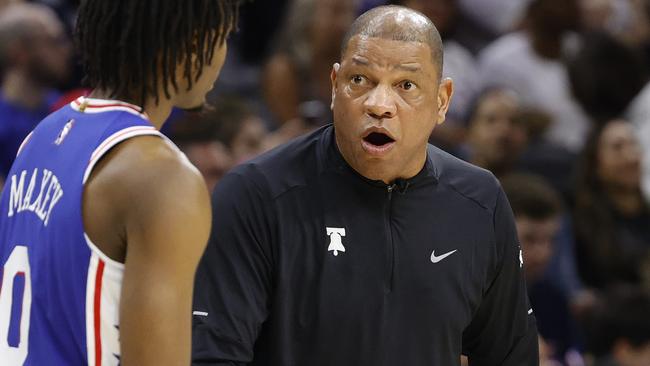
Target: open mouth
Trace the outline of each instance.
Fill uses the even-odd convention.
[[[365,151],[371,155],[378,157],[383,156],[389,152],[395,146],[395,141],[392,137],[385,133],[376,131],[370,133],[362,139],[362,146]]]
[[[383,133],[377,132],[372,132],[367,136],[363,138],[364,141],[372,145],[380,147],[391,143],[395,141],[394,139],[393,139],[389,136]]]

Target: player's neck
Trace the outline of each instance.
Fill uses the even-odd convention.
[[[44,103],[46,88],[32,80],[21,72],[15,71],[6,72],[2,86],[2,90],[3,98],[9,102],[18,105],[31,109],[36,109],[41,107]]]
[[[155,97],[149,97],[145,98],[144,104],[140,105],[141,103],[130,98],[114,96],[108,91],[100,89],[94,89],[88,97],[100,99],[114,99],[136,105],[143,108],[143,110],[148,117],[149,121],[153,124],[156,129],[160,130],[160,129],[171,113],[173,106],[173,102],[166,98],[162,97],[156,102]]]

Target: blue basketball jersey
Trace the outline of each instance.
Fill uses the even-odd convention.
[[[150,123],[138,107],[122,102],[84,98],[80,98],[44,119],[25,140],[7,177],[0,202],[0,365],[118,365],[120,357],[119,336],[119,299],[124,265],[107,257],[93,244],[85,233],[82,215],[82,201],[84,185],[94,166],[104,154],[117,144],[131,137],[143,135],[161,135]]]

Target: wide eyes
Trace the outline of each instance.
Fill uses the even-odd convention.
[[[404,81],[403,81],[399,84],[398,84],[400,88],[406,91],[413,90],[417,87],[416,86],[412,81],[406,80]]]
[[[365,76],[357,74],[350,76],[350,84],[357,86],[363,86],[368,85],[369,81]],[[413,82],[409,80],[404,80],[394,85],[398,88],[404,91],[411,91],[416,89],[417,85]]]
[[[356,74],[358,75],[353,75],[350,80],[351,80],[351,83],[355,85],[363,85],[367,79],[364,76],[360,75]]]

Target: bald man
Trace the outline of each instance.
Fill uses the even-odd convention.
[[[193,365],[343,366],[442,366],[459,365],[461,353],[469,356],[471,366],[525,366],[538,364],[536,323],[526,296],[521,258],[511,209],[496,179],[488,172],[463,162],[426,143],[435,126],[443,122],[453,93],[452,80],[440,78],[443,57],[440,36],[431,21],[421,14],[401,7],[377,7],[357,18],[342,44],[341,62],[334,64],[331,74],[334,123],[238,167],[225,177],[213,194],[213,232],[196,277],[193,323]]]

